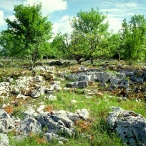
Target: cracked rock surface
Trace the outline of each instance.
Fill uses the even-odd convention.
[[[110,112],[108,117],[107,120],[109,126],[112,131],[116,132],[117,135],[121,138],[123,142],[125,142],[131,146],[146,146],[146,119],[139,114],[136,113],[132,111],[124,110],[120,108],[116,107],[112,107],[112,112]]]

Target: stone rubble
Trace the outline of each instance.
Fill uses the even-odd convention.
[[[14,82],[14,78],[7,78],[7,82],[0,82],[0,95],[3,100],[12,95],[16,95],[16,99],[21,99],[26,100],[31,97],[34,98],[38,98],[43,95],[50,100],[57,100],[57,97],[52,95],[53,92],[64,89],[68,90],[68,88],[84,88],[88,86],[90,82],[100,82],[99,86],[105,86],[109,90],[113,90],[119,88],[123,88],[129,90],[129,86],[137,83],[144,84],[146,80],[146,70],[138,71],[140,72],[122,69],[117,72],[107,72],[102,68],[98,68],[88,69],[84,67],[79,67],[79,72],[73,73],[68,73],[68,71],[64,71],[68,74],[61,74],[62,79],[65,78],[73,81],[66,84],[67,89],[60,86],[60,81],[54,81],[55,77],[55,70],[54,66],[39,66],[34,69],[53,75],[53,79],[48,86],[46,85],[44,76],[21,76],[17,78]],[[64,133],[69,136],[74,136],[75,132],[74,124],[79,120],[87,120],[89,117],[89,110],[85,109],[79,109],[75,111],[75,113],[68,112],[63,110],[59,111],[44,112],[45,105],[40,105],[40,107],[36,109],[36,107],[31,106],[27,106],[27,109],[23,112],[25,116],[23,119],[16,118],[10,115],[2,109],[0,109],[0,145],[9,146],[9,142],[8,138],[7,133],[14,130],[16,134],[15,139],[22,139],[26,137],[31,133],[37,134],[43,132],[44,138],[48,141],[54,139],[58,140],[62,144],[69,139],[63,137],[57,134],[60,133]],[[111,130],[117,133],[120,138],[131,146],[146,146],[146,119],[132,111],[126,111],[120,108],[113,107],[113,111],[108,115],[107,122]],[[89,90],[88,92],[85,88],[84,93],[87,93],[87,97],[91,97],[93,95],[103,96],[104,95],[97,90],[95,91]],[[142,90],[146,91],[140,85],[134,89],[138,93]],[[77,101],[71,99],[71,104],[75,104]],[[8,105],[3,104],[2,107],[3,108],[7,107]],[[115,66],[112,67],[115,68]]]
[[[71,73],[66,75],[65,78],[69,81],[66,85],[67,88],[84,88],[88,86],[92,83],[94,84],[94,83],[98,82],[98,86],[103,87],[106,89],[104,90],[112,91],[116,91],[120,90],[118,96],[126,97],[127,98],[132,95],[132,97],[134,96],[133,93],[139,93],[138,97],[139,96],[140,96],[146,99],[146,85],[145,87],[146,79],[146,69],[128,69],[126,65],[126,67],[119,67],[117,66],[116,70],[113,71],[105,70],[104,67],[98,68],[84,69],[86,70],[82,71],[79,70],[75,72],[71,72]],[[89,97],[88,94],[87,97]],[[117,93],[119,92],[114,92]]]
[[[74,124],[75,124],[77,120],[84,119],[86,119],[85,120],[89,118],[89,113],[87,109],[80,109],[75,112],[77,113],[73,113],[62,110],[58,111],[52,111],[51,113],[47,112],[43,112],[44,106],[45,105],[41,105],[36,111],[31,107],[29,107],[25,112],[24,110],[25,116],[23,119],[15,118],[11,116],[5,111],[2,109],[0,109],[0,137],[5,137],[1,139],[0,140],[0,144],[5,146],[9,146],[9,141],[7,135],[8,132],[13,131],[14,131],[16,136],[14,136],[14,139],[18,140],[22,140],[32,133],[32,134],[36,134],[43,133],[44,138],[49,141],[52,141],[50,140],[55,139],[59,141],[65,141],[69,140],[65,137],[60,136],[58,133],[65,133],[65,135],[71,136],[75,135],[75,129]]]

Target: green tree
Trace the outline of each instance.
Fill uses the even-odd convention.
[[[72,59],[73,58],[79,63],[77,64],[82,64],[80,63],[88,59],[89,54],[87,53],[89,53],[88,49],[89,45],[87,40],[86,42],[86,38],[82,36],[83,35],[77,32],[78,31],[73,31],[73,33],[71,35],[71,39],[69,47],[69,53],[71,57],[72,55]]]
[[[6,21],[8,25],[8,29],[2,32],[2,38],[3,44],[2,42],[2,47],[5,51],[6,52],[10,52],[7,54],[11,56],[14,55],[18,57],[30,59],[32,67],[32,70],[35,64],[38,59],[43,57],[47,52],[48,46],[49,48],[48,41],[51,37],[52,26],[51,22],[49,22],[47,17],[43,17],[41,13],[41,4],[30,6],[31,5],[24,6],[26,5],[18,5],[14,6],[14,10],[15,20],[11,21],[11,20],[7,18]],[[10,46],[9,43],[8,39],[11,39],[12,44]]]
[[[69,39],[68,41],[69,37],[68,34],[63,34],[60,33],[56,34],[55,38],[54,36],[52,43],[51,41],[51,45],[50,54],[49,52],[50,57],[51,57],[60,58],[58,59],[63,58],[68,56],[68,51],[69,41],[68,43]]]
[[[92,8],[89,12],[85,12],[81,11],[78,13],[77,12],[77,17],[74,17],[71,24],[74,29],[75,30],[79,33],[85,38],[88,43],[88,49],[89,55],[91,62],[92,65],[93,63],[93,59],[97,56],[99,52],[97,51],[100,49],[99,47],[102,42],[103,39],[107,32],[108,28],[108,22],[105,22],[106,17],[107,19],[106,15],[102,14],[97,8],[96,10]]]
[[[119,61],[122,57],[123,58],[124,49],[123,48],[123,41],[121,37],[121,33],[119,32],[117,33],[111,34],[109,38],[108,39],[108,49],[110,53],[110,55],[119,59]]]
[[[124,48],[124,58],[127,59],[136,60],[140,59],[141,60],[145,58],[146,58],[146,26],[146,20],[143,15],[133,15],[135,16],[131,17],[130,21],[128,23],[125,18],[122,24],[122,28],[121,32],[123,41],[122,47]]]

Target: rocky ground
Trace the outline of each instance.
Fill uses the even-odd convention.
[[[0,135],[1,139],[0,141],[0,145],[9,146],[9,140],[7,134],[12,131],[16,134],[12,137],[17,140],[21,140],[30,135],[30,134],[34,134],[43,133],[43,136],[46,141],[50,141],[54,139],[58,140],[61,145],[66,141],[69,141],[67,137],[62,135],[68,135],[70,137],[76,134],[76,130],[75,126],[78,121],[82,120],[89,124],[90,115],[89,109],[84,108],[73,111],[75,112],[70,112],[63,110],[51,110],[45,111],[46,105],[42,103],[39,107],[36,107],[29,102],[29,98],[36,99],[36,100],[42,96],[50,101],[54,101],[58,99],[53,93],[61,90],[66,91],[71,90],[82,89],[84,94],[89,98],[95,95],[99,96],[103,96],[103,92],[107,92],[111,95],[117,96],[121,100],[133,99],[140,100],[145,102],[146,98],[146,67],[136,68],[132,68],[128,66],[120,65],[109,65],[107,63],[99,67],[86,67],[82,66],[70,67],[61,69],[57,69],[53,66],[47,65],[38,66],[35,68],[36,76],[26,75],[26,72],[16,73],[12,76],[7,76],[4,80],[0,82],[0,99],[1,103],[0,116]],[[129,145],[134,146],[146,146],[146,119],[139,114],[129,110],[124,110],[119,107],[112,107],[112,112],[110,112],[107,118],[107,123],[111,132],[115,132],[121,139]],[[21,112],[21,116],[14,116],[13,107],[17,107],[20,104],[28,106]],[[65,81],[65,85],[60,84],[63,81]],[[70,101],[75,104],[76,100],[75,100]],[[61,135],[58,133],[66,133]]]

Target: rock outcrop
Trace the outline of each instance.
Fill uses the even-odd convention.
[[[146,146],[146,119],[139,114],[136,113],[132,111],[123,110],[123,109],[116,107],[112,107],[112,109],[113,111],[109,113],[109,115],[107,119],[107,122],[109,126],[112,131],[116,132],[116,133],[122,140],[124,142],[131,146]]]
[[[48,141],[50,141],[53,139],[55,139],[61,141],[67,141],[67,138],[65,137],[60,136],[58,133],[64,133],[64,135],[71,136],[75,135],[76,130],[75,129],[75,124],[77,121],[82,119],[87,120],[89,117],[89,113],[87,109],[80,109],[78,110],[74,113],[68,112],[63,110],[59,111],[52,111],[51,113],[47,112],[43,112],[42,108],[44,108],[44,106],[41,106],[39,112],[34,110],[32,107],[29,107],[28,110],[24,111],[24,118],[21,120],[18,118],[11,117],[7,112],[2,109],[0,109],[0,137],[2,137],[2,141],[0,138],[0,144],[5,146],[9,146],[9,141],[7,135],[8,132],[13,131],[15,132],[15,136],[12,137],[17,140],[21,140],[31,134],[36,134],[43,133],[43,137]]]

